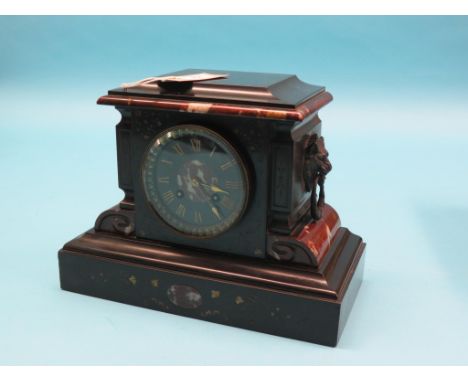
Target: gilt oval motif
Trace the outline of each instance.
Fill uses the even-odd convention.
[[[168,288],[167,293],[168,299],[176,306],[187,309],[193,309],[197,308],[202,305],[202,297],[200,293],[194,288],[189,286],[184,285],[180,285],[174,284]]]

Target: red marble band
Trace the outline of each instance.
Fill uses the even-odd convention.
[[[207,114],[219,114],[238,115],[259,118],[302,121],[305,117],[316,112],[332,100],[331,94],[327,92],[323,92],[292,109],[269,107],[263,107],[244,105],[214,103],[202,102],[192,102],[181,100],[155,99],[134,96],[112,95],[101,96],[96,103],[100,104],[119,106],[132,106],[154,108],[189,112]]]
[[[329,204],[324,204],[322,212],[322,218],[315,222],[306,225],[297,237],[297,240],[306,245],[314,254],[319,265],[330,248],[331,242],[341,224],[338,214]]]

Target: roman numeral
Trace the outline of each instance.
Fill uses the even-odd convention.
[[[241,185],[241,181],[225,181],[225,188],[228,189],[239,189]]]
[[[163,194],[163,199],[166,204],[168,204],[172,203],[175,198],[175,196],[173,192],[172,191],[168,191],[164,193]]]
[[[179,155],[183,155],[185,154],[182,148],[179,143],[177,143],[172,146],[172,147],[177,154]]]
[[[158,177],[158,182],[161,183],[169,183],[169,177]]]
[[[212,157],[213,156],[215,152],[217,147],[215,146],[217,145],[215,145],[210,153],[210,157]]]
[[[195,211],[194,214],[194,219],[195,223],[202,223],[202,216],[200,212],[199,211]]]
[[[221,165],[220,167],[222,171],[225,171],[230,168],[234,166],[236,163],[235,159],[233,159]]]
[[[186,212],[186,208],[183,204],[179,204],[176,210],[176,214],[181,217],[184,217]]]
[[[189,141],[191,142],[192,150],[195,152],[200,152],[201,150],[201,143],[200,139],[193,138]]]

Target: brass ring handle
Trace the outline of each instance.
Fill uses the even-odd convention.
[[[325,193],[324,186],[326,175],[331,171],[332,167],[331,163],[328,158],[329,154],[325,147],[324,138],[315,134],[310,137],[306,143],[304,162],[304,179],[306,191],[311,192],[310,201],[310,212],[312,219],[319,220],[322,215],[322,209],[325,203]],[[317,200],[317,186],[320,187],[319,195]]]

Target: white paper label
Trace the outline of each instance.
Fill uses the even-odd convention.
[[[226,78],[229,76],[226,74],[218,74],[202,72],[203,73],[187,74],[189,75],[172,76],[150,77],[142,80],[131,83],[125,83],[120,86],[127,88],[137,86],[146,85],[150,85],[151,83],[158,82],[195,82]]]

